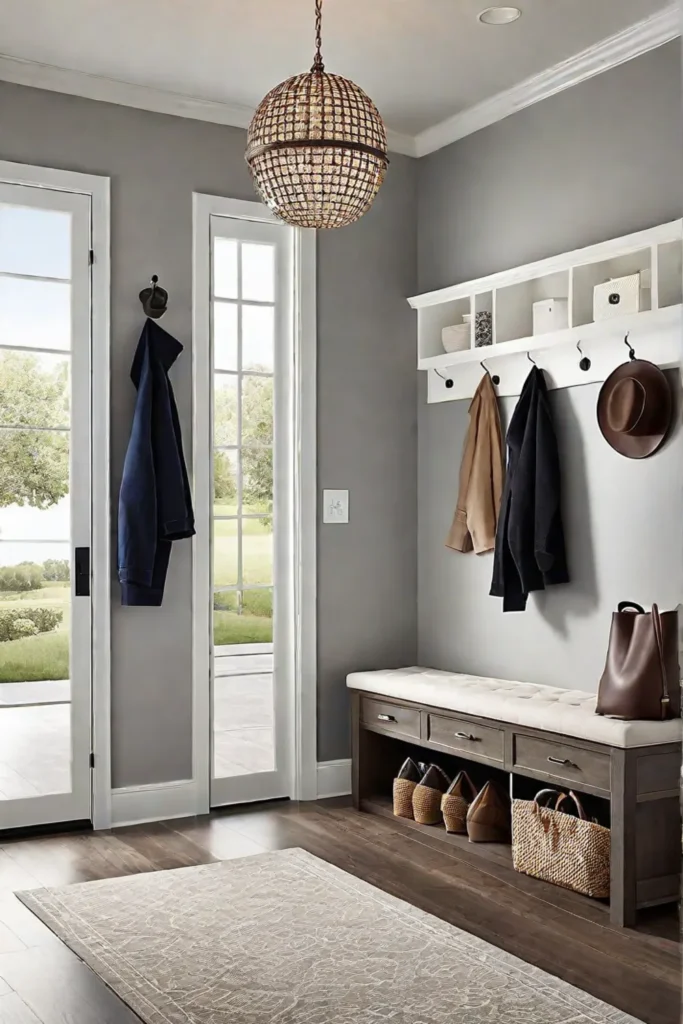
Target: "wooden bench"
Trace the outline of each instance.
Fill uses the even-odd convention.
[[[611,827],[611,892],[609,907],[612,922],[621,926],[634,926],[638,909],[678,901],[680,888],[681,832],[679,785],[681,770],[681,719],[658,722],[624,722],[595,715],[595,696],[584,692],[415,668],[351,674],[346,681],[352,693],[353,731],[353,797],[357,809],[390,817],[392,780],[406,755],[440,763],[451,777],[461,767],[476,774],[478,766],[487,766],[509,781],[511,796],[532,796],[537,783],[587,794],[592,815]],[[444,830],[405,821],[409,825],[457,845],[467,841],[465,837],[448,835]],[[468,851],[490,857],[490,852],[471,843]],[[500,856],[511,857],[508,847],[502,847]],[[488,776],[479,768],[479,780]]]

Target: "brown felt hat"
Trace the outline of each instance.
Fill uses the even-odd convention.
[[[672,414],[672,398],[669,383],[661,369],[649,361],[634,359],[617,367],[604,383],[598,398],[597,415],[599,426],[607,442],[618,452],[628,458],[643,459],[655,453],[665,440],[670,426]]]

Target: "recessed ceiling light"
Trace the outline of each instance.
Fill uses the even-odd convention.
[[[488,25],[507,25],[519,19],[522,13],[519,8],[510,6],[503,6],[501,7],[491,7],[481,12],[478,17],[481,22]]]

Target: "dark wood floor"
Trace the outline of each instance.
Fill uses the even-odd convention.
[[[678,1024],[680,1019],[681,969],[677,916],[673,910],[650,913],[635,932],[612,928],[605,913],[588,901],[581,913],[565,908],[561,899],[547,901],[545,886],[535,887],[532,879],[522,892],[512,883],[519,878],[494,859],[482,862],[464,850],[445,850],[439,840],[410,831],[398,822],[356,813],[345,800],[308,804],[279,803],[103,833],[83,833],[0,843],[0,1024],[133,1024],[139,1019],[12,895],[13,891],[140,872],[181,867],[298,846],[443,919],[465,929],[578,986],[650,1024]]]

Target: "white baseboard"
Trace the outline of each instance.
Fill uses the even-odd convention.
[[[114,789],[112,793],[111,825],[116,826],[129,825],[195,815],[197,811],[197,785],[191,779],[172,782]]]
[[[317,793],[318,799],[349,795],[352,790],[351,759],[344,759],[317,763]]]
[[[112,793],[111,827],[151,822],[195,815],[197,811],[198,788],[193,780],[181,780],[172,782],[114,789]],[[351,791],[351,759],[317,763],[317,799],[349,795]]]

